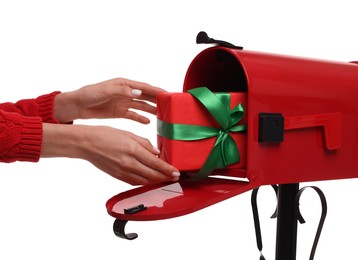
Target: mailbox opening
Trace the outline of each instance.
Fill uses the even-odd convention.
[[[248,82],[245,71],[238,57],[228,48],[213,47],[205,50],[202,55],[199,55],[194,58],[187,71],[184,82],[183,90],[184,92],[199,87],[206,87],[213,92],[224,92],[231,93],[236,92],[245,93],[246,95],[245,117],[248,118],[248,102],[247,98],[248,86]],[[212,175],[214,178],[215,175],[232,177],[247,181],[248,180],[247,167],[239,169],[231,166],[225,169],[215,169]],[[244,161],[245,165],[247,160],[247,147],[246,140],[239,151],[241,157],[239,161]]]
[[[225,50],[219,49],[207,49],[205,55],[198,56],[189,67],[184,84],[184,90],[205,86],[214,92],[247,92],[248,86],[246,76],[243,67],[235,56]]]

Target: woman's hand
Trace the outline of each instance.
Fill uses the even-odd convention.
[[[63,157],[78,158],[86,160],[90,162],[98,168],[115,178],[133,185],[145,185],[178,180],[180,174],[177,169],[158,158],[159,151],[151,145],[148,140],[125,131],[114,128],[103,126],[70,125],[62,124],[45,124],[43,126],[43,145],[41,157]]]
[[[178,180],[180,174],[177,169],[158,158],[160,151],[152,146],[148,140],[126,131],[104,126],[95,126],[60,124],[43,124],[43,144],[41,157],[62,157],[79,158],[89,161],[99,169],[116,178],[132,185],[144,185]],[[107,118],[125,118],[146,124],[150,122],[148,118],[131,110],[133,109],[156,114],[155,102],[157,94],[165,90],[143,83],[121,78],[117,78],[95,84],[86,86],[74,91],[61,93],[55,97],[54,106],[54,117],[62,123],[70,122],[76,119]]]
[[[103,118],[127,118],[145,124],[150,122],[148,118],[129,109],[139,110],[153,114],[156,114],[156,107],[147,102],[155,103],[157,94],[165,90],[144,83],[121,78],[117,78],[95,84],[86,86],[74,91],[61,93],[56,96],[55,101],[55,116],[60,122],[65,123],[78,119]]]

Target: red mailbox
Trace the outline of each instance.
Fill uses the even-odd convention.
[[[248,51],[222,47],[213,47],[203,51],[193,60],[186,74],[184,85],[184,91],[201,86],[207,86],[213,91],[240,91],[248,93],[247,160],[247,177],[250,182],[259,183],[260,185],[290,183],[358,177],[358,164],[356,164],[358,123],[358,68],[357,64],[319,60]]]
[[[356,159],[358,152],[358,65],[354,62],[339,62],[273,54],[245,50],[217,40],[220,46],[207,48],[195,57],[189,67],[185,77],[183,91],[205,86],[213,92],[243,92],[247,94],[247,111],[246,164],[243,175],[240,171],[240,179],[231,179],[212,176],[200,182],[190,182],[183,180],[173,183],[141,187],[118,194],[107,202],[108,213],[117,219],[125,222],[129,220],[149,220],[170,218],[190,213],[263,185],[289,184],[302,182],[351,178],[358,178],[358,164]],[[124,236],[124,224],[121,228],[120,236]],[[229,167],[223,175],[231,175]]]

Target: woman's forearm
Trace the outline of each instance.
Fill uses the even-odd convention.
[[[81,158],[82,144],[82,140],[83,134],[81,133],[82,127],[79,125],[61,124],[57,124],[43,123],[43,137],[42,142],[41,157],[45,158],[58,157]]]

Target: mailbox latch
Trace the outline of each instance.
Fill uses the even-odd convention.
[[[278,113],[260,113],[259,116],[259,142],[265,142],[278,143],[283,141],[284,129],[284,118],[282,114]]]

